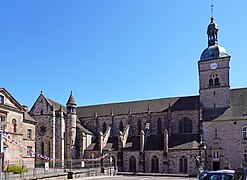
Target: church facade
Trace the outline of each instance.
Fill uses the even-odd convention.
[[[66,107],[48,98],[42,92],[29,112],[32,117],[37,121],[36,130],[36,136],[37,152],[55,159],[54,165],[62,165],[65,161],[73,159],[92,159],[108,154],[113,160],[114,166],[117,166],[119,171],[128,172],[182,173],[191,174],[196,174],[199,168],[212,169],[235,168],[245,165],[247,158],[247,148],[246,144],[247,140],[247,110],[245,104],[247,104],[247,89],[230,89],[229,65],[230,57],[224,48],[218,45],[218,27],[213,18],[207,28],[208,42],[208,46],[202,53],[198,62],[199,74],[199,96],[194,96],[167,98],[86,106],[77,106],[72,93],[70,95]]]

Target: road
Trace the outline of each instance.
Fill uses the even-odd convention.
[[[158,176],[109,176],[111,177],[107,176],[107,177],[100,176],[96,177],[80,178],[77,179],[83,180],[87,180],[85,179],[90,180],[94,179],[105,180],[119,180],[117,179],[126,180],[149,180],[147,179],[156,180],[196,180],[196,178],[179,177],[174,177]]]

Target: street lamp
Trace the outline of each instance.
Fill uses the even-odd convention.
[[[3,126],[8,124],[9,123],[5,121],[1,121],[3,122],[0,122],[0,180],[2,180],[2,162],[3,148],[3,127],[2,129]]]

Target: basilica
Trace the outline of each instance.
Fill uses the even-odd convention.
[[[212,16],[207,29],[207,36],[208,42],[207,47],[202,53],[198,62],[199,82],[199,95],[195,96],[164,98],[157,99],[84,106],[77,105],[72,91],[65,106],[60,104],[41,93],[28,113],[36,122],[36,152],[52,158],[54,165],[62,166],[67,161],[72,159],[76,160],[93,159],[104,156],[106,154],[112,158],[113,165],[123,172],[140,172],[196,174],[199,168],[210,169],[233,169],[247,165],[247,89],[230,89],[229,64],[231,58],[223,47],[218,45],[218,26]]]

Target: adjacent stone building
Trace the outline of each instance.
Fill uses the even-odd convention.
[[[194,96],[167,98],[86,106],[77,106],[71,92],[66,107],[44,96],[42,92],[29,112],[37,122],[36,132],[37,152],[56,159],[56,163],[62,165],[66,160],[77,159],[93,159],[107,154],[113,159],[113,164],[119,171],[130,172],[182,173],[196,174],[199,168],[211,169],[234,168],[247,165],[247,111],[246,107],[247,101],[247,89],[230,89],[229,65],[230,57],[224,48],[218,45],[218,27],[213,18],[207,28],[208,42],[208,46],[202,53],[198,62],[199,76],[199,96]],[[101,165],[104,165],[110,159],[101,160]]]
[[[0,122],[7,122],[7,125],[3,126],[1,130],[14,142],[3,141],[3,149],[2,147],[3,155],[3,162],[7,165],[17,165],[24,166],[28,168],[32,168],[35,167],[35,155],[31,152],[35,150],[35,128],[36,122],[28,113],[27,106],[21,106],[7,90],[3,88],[0,88]],[[23,148],[14,143],[15,142],[21,144]]]

